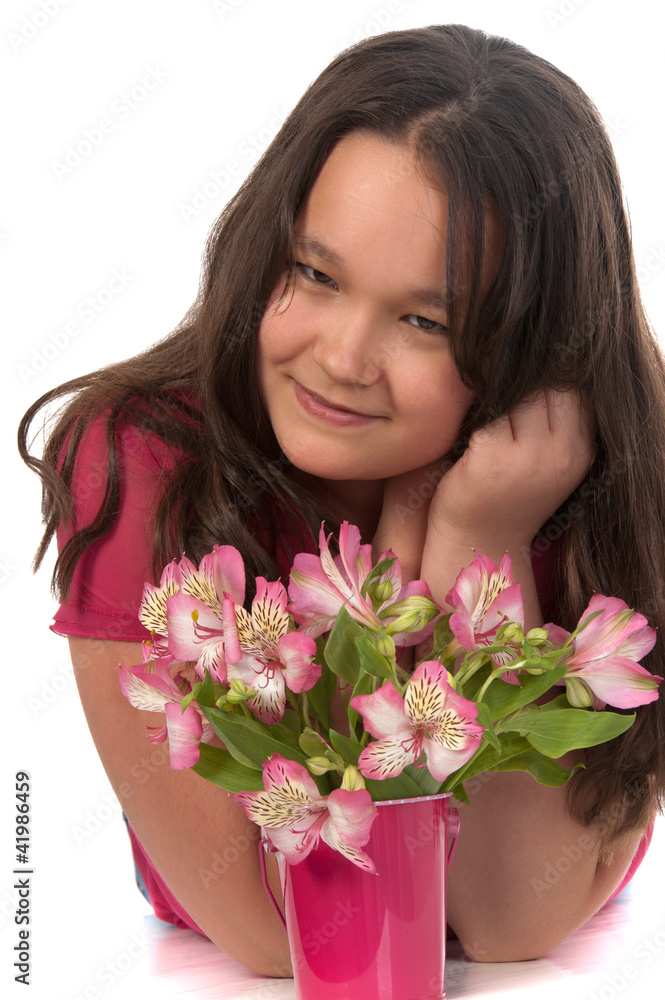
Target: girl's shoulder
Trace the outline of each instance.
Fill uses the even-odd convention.
[[[57,542],[60,553],[75,533],[93,528],[104,515],[112,515],[112,524],[104,534],[90,541],[78,558],[67,597],[58,610],[52,627],[58,634],[141,641],[149,637],[137,617],[145,581],[154,582],[153,561],[155,515],[176,471],[187,456],[182,449],[167,441],[154,430],[125,419],[111,422],[109,411],[104,411],[88,422],[79,439],[71,465],[69,487],[72,500],[71,516],[57,528]],[[62,460],[68,445],[65,441]]]

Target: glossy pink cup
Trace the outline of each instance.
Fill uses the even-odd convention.
[[[373,859],[379,875],[368,874],[322,842],[302,861],[291,865],[265,838],[260,849],[264,884],[288,932],[298,1000],[440,1000],[445,997],[444,973],[446,938],[446,871],[459,833],[458,811],[449,806],[449,793],[425,797],[376,803],[378,810],[365,851]],[[266,883],[263,849],[277,853],[285,910],[285,920]]]

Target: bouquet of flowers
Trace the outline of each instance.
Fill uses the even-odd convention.
[[[166,566],[158,587],[146,583],[139,618],[151,632],[141,665],[120,668],[120,687],[133,706],[165,714],[165,725],[145,728],[151,742],[169,741],[171,767],[191,769],[228,791],[291,864],[302,859],[322,840],[368,872],[376,869],[365,851],[378,801],[452,792],[458,800],[468,801],[463,782],[486,771],[524,770],[545,785],[560,786],[573,774],[555,761],[567,752],[609,741],[630,728],[636,715],[605,711],[606,704],[626,710],[657,699],[659,679],[637,663],[655,645],[656,631],[620,599],[594,595],[572,634],[552,623],[526,632],[520,586],[513,583],[507,554],[498,566],[480,554],[460,573],[445,602],[454,610],[446,613],[434,603],[424,580],[403,584],[399,561],[389,550],[373,565],[370,545],[361,545],[359,529],[345,521],[340,528],[339,555],[334,558],[322,526],[319,556],[303,553],[295,557],[288,586],[258,577],[250,612],[245,607],[245,571],[240,553],[232,546],[217,546],[196,567],[187,557]],[[556,684],[564,689],[557,697],[543,698]],[[415,647],[427,654],[413,664]]]

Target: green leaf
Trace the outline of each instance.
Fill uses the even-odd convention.
[[[421,797],[424,793],[418,784],[405,771],[398,776],[381,780],[364,778],[366,787],[374,801],[386,801],[397,799]]]
[[[487,742],[482,744],[470,760],[459,769],[448,777],[441,787],[442,791],[455,791],[458,785],[488,770],[492,769],[499,760],[507,760],[530,749],[528,741],[523,737],[515,733],[503,733],[499,735],[500,751]]]
[[[301,727],[301,722],[300,717],[297,712],[292,709],[287,708],[284,712],[281,724],[294,734],[297,739],[300,735]]]
[[[357,695],[369,694],[374,692],[375,682],[373,677],[369,674],[361,672],[358,677],[349,699],[349,706],[352,699]],[[356,725],[360,717],[359,713],[354,709],[348,706],[347,713],[349,722],[349,726],[352,737],[356,737]]]
[[[369,634],[363,631],[361,635],[355,639],[355,645],[359,655],[361,670],[373,676],[388,679],[394,678],[394,671],[391,666],[390,662],[379,650],[375,642]]]
[[[337,678],[325,661],[323,653],[324,646],[322,642],[320,659],[317,653],[316,661],[321,665],[321,675],[315,685],[306,692],[309,705],[313,714],[325,728],[329,729],[332,722],[330,711],[332,701],[337,685]],[[319,640],[316,642],[318,648]]]
[[[215,702],[215,694],[213,682],[209,671],[206,668],[204,679],[199,688],[196,698],[198,704],[202,707],[213,707]]]
[[[421,795],[430,795],[438,793],[441,783],[433,777],[429,770],[425,767],[418,767],[411,764],[406,766],[402,774],[407,775],[412,779],[419,788]]]
[[[329,733],[330,741],[335,751],[340,754],[346,764],[356,766],[361,752],[362,748],[358,742],[331,729]]]
[[[203,707],[203,711],[217,734],[222,740],[229,751],[236,760],[248,767],[261,767],[270,756],[277,753],[288,759],[296,761],[304,765],[306,758],[297,746],[294,734],[284,726],[267,727],[258,720]]]
[[[539,706],[540,711],[543,712],[570,708],[571,706],[565,693],[563,693],[555,698]]]
[[[357,681],[360,670],[360,659],[354,641],[363,634],[362,626],[352,619],[345,607],[341,607],[325,648],[325,658],[328,665],[333,672],[353,686]]]
[[[453,794],[455,799],[460,802],[468,805],[470,804],[470,800],[463,785],[460,784],[455,787],[455,790]]]
[[[567,664],[562,664],[541,675],[519,675],[520,686],[508,683],[499,678],[495,679],[488,688],[483,700],[489,705],[492,720],[496,722],[518,711],[544,694],[559,680],[564,676],[567,670]]]
[[[438,618],[435,624],[433,634],[433,645],[432,658],[439,658],[443,653],[452,641],[454,637],[452,630],[450,629],[449,622],[452,612]]]
[[[258,791],[264,788],[261,769],[247,767],[235,760],[228,750],[200,742],[200,760],[191,769],[205,779],[223,788],[232,793],[246,791]]]
[[[542,711],[537,707],[520,716],[501,724],[503,730],[521,733],[533,747],[548,757],[557,758],[574,749],[598,745],[613,739],[629,729],[635,719],[635,714],[623,715],[604,711],[600,712],[573,708]]]
[[[575,769],[569,771],[562,767],[549,757],[545,757],[534,749],[529,749],[523,753],[498,762],[491,770],[498,771],[513,771],[520,770],[527,771],[540,783],[552,787],[559,787],[566,783]]]
[[[494,730],[489,706],[484,702],[477,703],[478,710],[476,722],[484,727],[483,740],[494,748],[497,752],[501,752],[501,745],[498,737]]]

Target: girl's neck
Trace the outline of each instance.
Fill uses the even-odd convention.
[[[356,525],[360,530],[363,543],[371,543],[377,528],[381,512],[383,496],[383,480],[358,481],[354,480],[326,480],[314,477],[291,466],[289,475],[308,490],[317,500],[323,509],[333,518],[340,522],[344,520]]]

